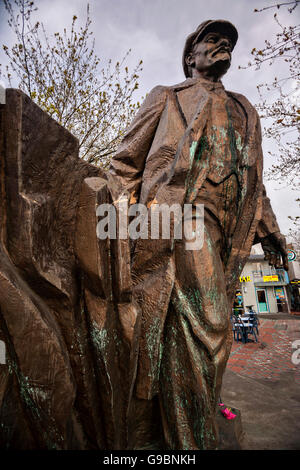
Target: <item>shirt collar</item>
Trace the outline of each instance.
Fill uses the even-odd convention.
[[[224,90],[225,92],[225,89],[221,81],[215,82],[213,82],[204,78],[200,77],[196,77],[198,78],[190,78],[186,80],[190,82],[190,85],[199,84],[203,86],[209,91],[220,90]]]

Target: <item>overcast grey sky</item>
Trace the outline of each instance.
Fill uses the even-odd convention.
[[[253,13],[254,8],[261,8],[276,3],[277,0],[114,0],[89,0],[92,22],[92,30],[95,36],[97,53],[103,61],[103,66],[110,57],[113,61],[120,60],[131,47],[132,51],[126,64],[133,68],[141,58],[143,62],[143,70],[140,76],[140,88],[136,96],[137,99],[144,95],[157,85],[170,85],[184,81],[184,76],[181,64],[182,51],[186,36],[191,32],[203,21],[209,19],[228,19],[238,28],[239,39],[233,53],[232,66],[222,81],[227,89],[244,94],[254,105],[259,99],[256,87],[259,83],[271,81],[274,76],[280,76],[283,65],[279,63],[270,67],[266,64],[259,72],[253,69],[239,70],[238,65],[246,65],[251,58],[250,52],[253,47],[260,48],[264,46],[264,39],[271,39],[279,30],[273,18],[274,10],[269,10],[259,13]],[[38,20],[43,22],[48,32],[53,33],[70,25],[74,13],[83,24],[86,17],[86,0],[36,0]],[[282,232],[286,233],[291,224],[288,215],[299,215],[299,209],[295,199],[300,195],[288,188],[282,188],[276,182],[264,181]],[[1,43],[11,44],[12,36],[6,24],[6,14],[1,0],[0,13]],[[279,17],[283,24],[293,24],[299,22],[300,6],[291,15],[284,7],[278,11]],[[276,151],[276,147],[269,140],[264,139],[263,146],[265,157],[265,169],[272,163],[267,154],[268,150]],[[6,62],[0,51],[0,63]]]

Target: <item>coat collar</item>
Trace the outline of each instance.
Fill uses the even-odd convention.
[[[219,89],[221,89],[225,90],[225,89],[221,81],[219,82],[214,82],[207,80],[203,78],[189,78],[185,80],[185,81],[170,87],[173,91],[178,92],[187,88],[194,86],[205,88],[207,91],[211,91]]]
[[[186,127],[191,124],[191,120],[195,118],[201,110],[206,104],[209,99],[210,92],[216,90],[223,90],[230,97],[238,102],[243,107],[247,121],[247,134],[245,144],[252,146],[251,136],[254,135],[256,126],[259,121],[257,113],[255,109],[248,100],[247,98],[240,94],[226,90],[221,82],[213,82],[200,78],[188,78],[183,82],[173,86],[169,87],[169,90],[175,94],[178,108],[186,123]]]

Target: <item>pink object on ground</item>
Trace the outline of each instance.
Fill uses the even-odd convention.
[[[235,418],[236,416],[235,414],[230,411],[230,409],[226,408],[225,409],[221,409],[221,412],[225,418],[230,420]],[[219,406],[225,406],[225,405],[220,403]]]

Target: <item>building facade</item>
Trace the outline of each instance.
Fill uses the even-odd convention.
[[[239,302],[245,311],[245,307],[252,306],[257,313],[272,313],[283,312],[290,313],[290,303],[287,286],[289,285],[289,279],[287,273],[282,269],[276,269],[268,265],[268,261],[264,260],[264,255],[251,254],[240,277],[240,287],[236,294],[240,298]]]
[[[300,313],[300,262],[299,264],[300,255],[299,250],[295,250],[292,245],[287,245],[291,252],[291,260],[289,263],[289,275],[290,283],[289,285],[290,289],[291,303],[291,307],[292,311]]]
[[[289,275],[284,269],[276,269],[270,265],[264,258],[264,254],[260,244],[254,247],[240,277],[240,281],[239,288],[236,292],[236,296],[234,304],[235,313],[239,312],[241,313],[247,311],[250,305],[258,314],[269,313],[276,313],[280,312],[291,313],[291,310],[296,310],[299,302],[299,288],[300,284],[298,276],[300,277],[300,269],[298,260],[289,263]]]

